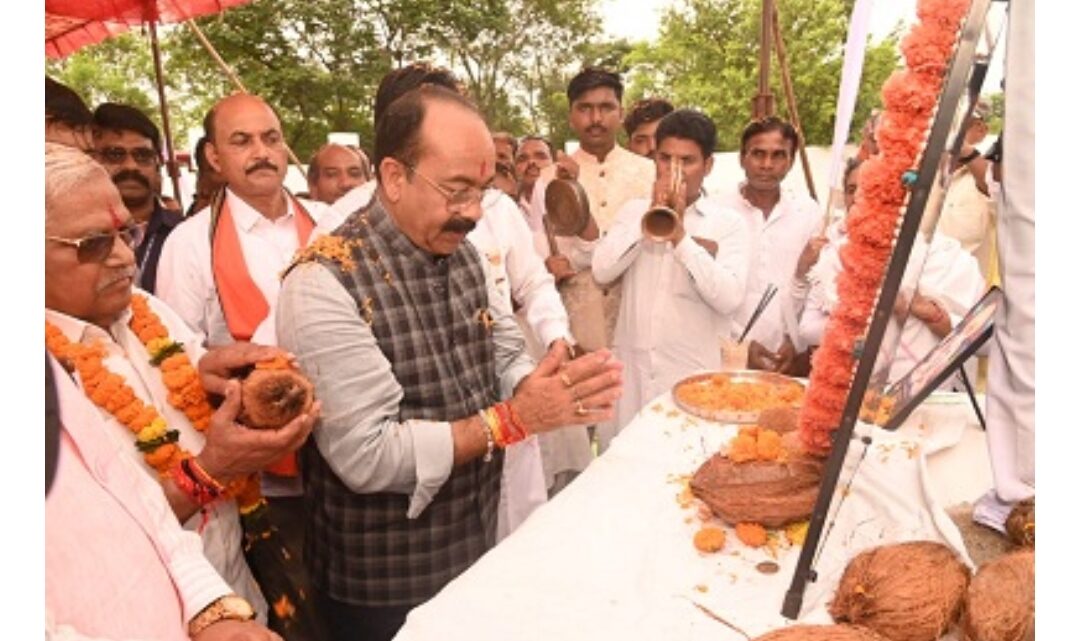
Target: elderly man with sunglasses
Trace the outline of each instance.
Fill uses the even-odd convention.
[[[201,533],[204,554],[233,590],[249,603],[246,608],[234,598],[218,604],[213,612],[223,618],[251,618],[253,607],[263,620],[268,608],[245,562],[237,502],[224,488],[233,481],[242,479],[298,447],[310,432],[318,407],[277,431],[253,431],[235,421],[240,409],[239,383],[227,380],[231,371],[280,354],[279,350],[239,344],[207,352],[196,334],[163,302],[132,286],[135,269],[132,220],[107,172],[87,155],[64,145],[45,144],[45,263],[46,347],[66,366],[80,390],[97,406],[117,456],[127,456],[160,486],[178,520],[188,529]],[[161,360],[161,353],[184,354],[197,369],[198,379],[185,384],[183,393],[176,392],[176,377],[184,374],[183,364]],[[207,426],[187,410],[203,401],[203,392],[224,396],[224,402],[209,417]],[[133,306],[135,297],[146,306]]]
[[[138,268],[137,285],[147,291],[154,293],[159,257],[166,238],[183,219],[182,213],[166,207],[161,199],[161,137],[157,128],[147,116],[134,107],[115,103],[103,103],[94,110],[94,135],[95,156],[110,174],[120,193],[125,206],[139,227],[135,245],[136,264]]]
[[[410,609],[427,600],[484,554],[495,542],[503,449],[532,434],[612,416],[612,405],[621,391],[621,368],[605,350],[569,362],[566,344],[559,341],[537,367],[527,354],[522,336],[480,253],[465,239],[482,215],[481,199],[494,174],[495,150],[483,118],[471,102],[445,87],[422,85],[393,101],[376,124],[374,159],[378,180],[374,197],[333,232],[312,244],[283,280],[277,311],[277,331],[281,346],[294,354],[312,381],[327,413],[302,451],[306,498],[312,508],[305,557],[333,639],[391,639]]]

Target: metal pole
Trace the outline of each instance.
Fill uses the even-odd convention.
[[[779,20],[779,10],[774,6],[771,20],[776,52],[791,122],[798,134],[799,139],[798,150],[808,189],[810,196],[816,201],[818,201],[805,144],[805,139],[798,114],[794,92]]]
[[[216,49],[203,33],[194,20],[189,19],[184,22],[193,32],[204,48],[211,56],[226,75],[231,80],[238,90],[244,93],[250,93],[237,75],[231,68],[222,58]],[[289,158],[305,178],[307,177],[304,164],[300,161],[291,148],[286,144],[286,148]]]
[[[165,140],[167,158],[166,167],[173,186],[174,197],[183,212],[183,206],[179,183],[179,170],[176,162],[164,86],[164,79],[155,20],[148,21],[159,101]]]
[[[775,113],[775,104],[773,96],[770,91],[769,82],[771,51],[772,47],[771,38],[771,21],[770,17],[774,9],[774,0],[762,0],[762,5],[759,58],[759,78],[758,93],[752,100],[752,119],[760,119]]]

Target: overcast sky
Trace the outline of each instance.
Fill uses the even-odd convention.
[[[652,40],[658,35],[661,12],[667,7],[676,4],[675,0],[601,0],[600,7],[606,32],[615,37]],[[886,35],[898,21],[911,22],[914,18],[915,0],[877,0],[874,6],[872,22],[872,32],[877,38]]]

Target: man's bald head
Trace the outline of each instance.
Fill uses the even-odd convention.
[[[207,160],[224,178],[230,189],[243,198],[264,197],[281,191],[288,163],[286,147],[279,118],[269,104],[257,96],[246,94],[234,94],[219,101],[205,117],[204,126],[208,143],[206,147]]]
[[[365,183],[370,178],[366,159],[359,150],[335,143],[327,143],[313,154],[309,163],[307,180],[312,199],[331,204],[352,189]]]

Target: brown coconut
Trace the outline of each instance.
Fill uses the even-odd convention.
[[[756,638],[751,641],[889,641],[872,630],[862,626],[842,625],[797,625],[772,631]]]
[[[967,641],[1035,641],[1035,563],[1033,550],[1020,550],[1001,557],[982,566],[972,580],[965,596],[962,626]]]
[[[868,626],[892,641],[935,641],[944,634],[957,622],[970,576],[969,570],[946,545],[934,542],[916,541],[878,547],[861,553],[849,563],[841,579],[829,610],[835,621]]]
[[[242,381],[241,392],[242,411],[239,420],[248,427],[259,429],[277,429],[285,425],[302,413],[310,409],[314,400],[313,385],[299,372],[292,369],[262,369],[256,368]]]
[[[1033,548],[1035,544],[1035,511],[1034,498],[1019,502],[1013,509],[1006,520],[1006,531],[1009,538],[1016,545]]]
[[[690,488],[694,495],[705,503],[715,515],[732,525],[749,522],[760,524],[767,528],[775,528],[809,518],[817,498],[823,465],[820,459],[796,453],[789,454],[786,461],[751,461],[736,463],[719,454],[714,455],[699,468],[690,481]]]

